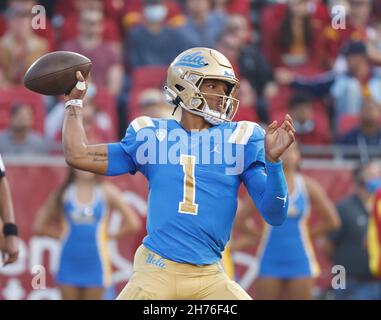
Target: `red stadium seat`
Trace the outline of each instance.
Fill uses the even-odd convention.
[[[277,94],[268,100],[269,105],[269,109],[270,119],[276,119],[276,114],[277,116],[281,110],[284,114],[288,111],[289,107],[288,105],[291,98],[294,92],[295,91],[291,88],[287,86],[279,86],[279,89]],[[314,103],[315,103],[314,110],[316,110],[320,112],[324,112],[325,108],[324,103],[320,100],[315,100]]]
[[[271,119],[273,113],[277,114],[279,110],[281,110],[288,111],[288,103],[292,95],[293,91],[290,87],[286,86],[279,86],[279,89],[276,95],[270,98],[268,102],[269,107],[270,117]]]
[[[345,135],[347,133],[352,129],[357,126],[358,126],[359,122],[359,118],[357,115],[349,114],[343,114],[340,118],[338,125],[338,135],[341,136]]]
[[[342,116],[341,114],[338,124],[338,135],[340,136],[344,135],[354,128],[360,125],[360,120],[358,115],[348,114],[343,114]],[[381,124],[381,117],[379,120],[380,126]]]
[[[236,114],[234,118],[234,121],[249,121],[258,122],[259,120],[255,107],[247,106],[239,106],[239,107]]]
[[[268,60],[273,66],[277,64],[278,56],[277,52],[273,50],[274,46],[274,39],[276,39],[281,22],[286,12],[287,8],[287,4],[275,4],[270,6],[266,6],[262,11],[261,16],[261,29],[263,33],[261,39],[262,37],[262,50],[264,54]]]
[[[136,68],[132,73],[131,79],[133,88],[137,88],[144,89],[151,87],[160,87],[164,82],[166,78],[168,66],[146,66],[144,67]]]
[[[30,104],[32,108],[34,113],[34,124],[33,129],[43,134],[44,130],[44,123],[45,113],[43,97],[42,95],[32,92],[20,86],[17,86],[6,89],[0,90],[0,130],[6,129],[9,126],[10,110],[13,105],[17,103],[25,103]]]
[[[139,95],[143,90],[150,88],[154,88],[161,89],[166,79],[168,66],[149,66],[135,69],[132,74],[131,79],[132,87],[129,95],[128,108],[128,116],[130,121],[139,116],[140,112],[138,103]]]
[[[327,144],[331,142],[332,134],[330,127],[328,118],[323,108],[323,105],[321,101],[314,101],[313,105],[314,113],[313,118],[316,126],[314,132],[310,134],[304,136],[300,136],[296,135],[297,139],[302,143],[307,144]],[[277,120],[279,125],[284,119],[285,115],[289,112],[287,108],[285,109],[278,109],[271,112],[270,117],[270,121]]]
[[[114,127],[117,122],[116,102],[117,103],[115,96],[114,96],[105,88],[97,87],[97,90],[96,95],[94,101],[95,106],[101,111],[105,112],[110,118],[112,122],[112,123]],[[115,128],[113,128],[113,132],[109,134],[111,137],[115,139],[117,138],[117,133]]]

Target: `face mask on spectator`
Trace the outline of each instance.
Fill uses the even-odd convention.
[[[162,22],[165,18],[167,14],[167,9],[165,6],[161,5],[147,5],[149,6],[145,6],[143,12],[146,19],[151,22]]]
[[[372,178],[374,179],[367,180],[366,183],[366,187],[368,191],[368,192],[373,193],[378,189],[381,187],[381,178]]]

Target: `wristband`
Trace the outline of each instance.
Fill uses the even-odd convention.
[[[65,104],[65,108],[69,107],[70,106],[74,106],[82,108],[83,106],[83,100],[79,99],[74,99],[67,101]]]
[[[16,224],[12,223],[5,223],[3,226],[3,231],[4,237],[11,236],[18,236],[18,228]]]

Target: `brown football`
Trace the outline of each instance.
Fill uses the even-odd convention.
[[[87,77],[91,69],[92,65],[91,60],[84,56],[74,52],[66,51],[57,51],[46,54],[35,61],[28,69],[24,77],[24,83],[25,87],[35,92],[45,95],[59,95],[69,93],[76,83],[76,71],[81,71],[84,77]]]

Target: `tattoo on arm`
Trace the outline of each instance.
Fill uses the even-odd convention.
[[[92,161],[95,162],[106,162],[108,160],[107,157],[107,153],[95,152],[88,152],[88,155],[92,157]]]
[[[74,108],[69,108],[69,111],[68,116],[71,117],[75,117],[77,119],[80,115],[80,113]]]

